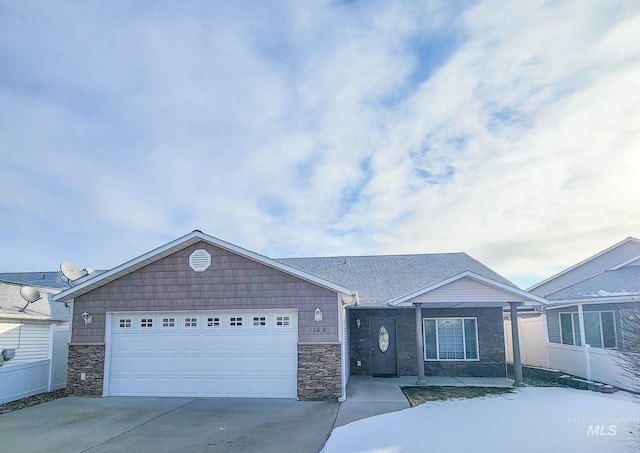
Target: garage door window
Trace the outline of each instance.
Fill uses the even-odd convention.
[[[286,327],[290,326],[290,317],[288,316],[276,316],[276,327]]]
[[[119,328],[122,329],[130,329],[132,326],[132,322],[131,318],[120,318],[119,321]]]
[[[163,317],[161,326],[164,328],[175,328],[175,318],[164,318]]]
[[[206,327],[211,328],[220,328],[221,326],[220,317],[207,317]]]
[[[243,324],[243,318],[240,316],[231,316],[229,319],[229,326],[232,327],[241,327]]]
[[[193,328],[197,327],[198,323],[198,318],[196,317],[187,317],[185,318],[184,319],[184,327],[187,328]]]
[[[140,327],[143,328],[153,328],[153,318],[141,318],[140,323]]]
[[[266,327],[267,325],[267,317],[265,316],[253,316],[253,320],[252,325],[255,327]]]

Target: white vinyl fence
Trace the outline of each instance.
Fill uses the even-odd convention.
[[[634,381],[630,378],[626,376],[616,361],[615,351],[587,346],[576,346],[551,343],[547,343],[549,355],[549,368],[560,370],[569,374],[588,379],[594,381],[612,385],[624,389],[636,391],[640,390],[640,383]]]
[[[543,320],[542,316],[536,316],[532,317],[518,317],[518,321],[521,361],[523,365],[542,367],[548,367],[548,362]],[[505,344],[507,362],[513,363],[513,352],[510,320],[504,320]]]
[[[19,363],[12,365],[10,361],[6,361],[0,369],[0,403],[11,402],[29,396],[66,387],[67,362],[68,356],[69,326],[60,327],[55,325],[50,325],[50,347],[48,359],[37,360],[26,363]]]

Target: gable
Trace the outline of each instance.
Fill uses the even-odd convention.
[[[453,277],[410,294],[405,295],[388,303],[392,306],[410,306],[415,303],[422,303],[432,308],[494,307],[502,307],[510,303],[533,305],[547,304],[546,300],[518,289],[470,272],[466,272]]]
[[[477,303],[481,306],[490,306],[494,305],[503,306],[511,302],[524,302],[526,299],[520,296],[514,297],[513,293],[508,293],[496,287],[478,281],[469,277],[465,277],[458,280],[411,299],[411,303],[424,303],[429,305],[438,304],[464,304],[464,306],[468,306],[473,303]]]
[[[216,248],[278,270],[304,280],[339,293],[356,297],[356,293],[349,289],[324,279],[242,248],[195,230],[191,233],[186,235],[99,275],[85,280],[55,296],[54,300],[61,301],[67,301],[87,293],[130,274],[135,271],[185,249],[198,243],[209,244]]]
[[[546,296],[568,286],[613,268],[631,259],[640,257],[640,241],[634,238],[630,237],[621,242],[555,275],[531,287],[528,291],[539,296]]]

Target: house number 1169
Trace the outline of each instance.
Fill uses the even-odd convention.
[[[327,327],[310,327],[309,329],[309,333],[326,333],[327,329]]]

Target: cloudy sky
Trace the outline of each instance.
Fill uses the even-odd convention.
[[[72,261],[80,267],[108,269],[196,229],[271,257],[465,251],[524,288],[629,236],[640,237],[640,5],[638,1],[351,1],[143,1],[0,1],[0,272],[56,270],[61,261]]]

